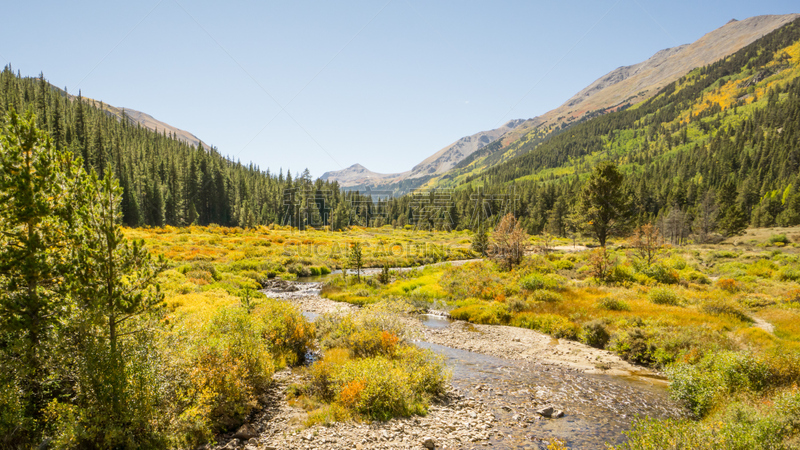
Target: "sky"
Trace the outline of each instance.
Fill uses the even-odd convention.
[[[384,0],[359,2],[146,0],[131,2],[107,1],[17,1],[4,4],[0,41],[0,63],[31,77],[41,73],[54,85],[115,106],[139,110],[173,126],[187,130],[232,159],[257,164],[262,170],[299,172],[308,167],[314,177],[358,163],[378,173],[403,172],[458,138],[497,127],[514,118],[531,118],[556,107],[600,76],[618,67],[641,62],[659,50],[691,42],[734,18],[800,12],[800,5],[795,1],[687,1],[603,0],[581,1],[458,1]]]

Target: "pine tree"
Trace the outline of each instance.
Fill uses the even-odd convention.
[[[54,336],[70,306],[66,290],[73,268],[70,263],[69,252],[73,227],[76,221],[74,195],[78,188],[76,181],[82,173],[71,153],[55,150],[44,132],[35,127],[35,117],[29,112],[23,119],[12,110],[9,114],[0,134],[0,209],[0,282],[0,329],[11,341],[1,349],[6,362],[15,361],[20,365],[12,369],[21,376],[20,382],[26,408],[26,416],[38,421],[47,402],[45,386],[48,380],[48,364],[53,357]],[[21,424],[20,433],[33,432],[32,424]]]
[[[482,257],[486,257],[488,255],[489,245],[489,237],[488,232],[485,225],[481,224],[478,228],[473,234],[471,245],[471,249],[476,253]]]
[[[134,324],[138,317],[160,307],[163,298],[155,281],[157,274],[165,268],[164,259],[154,261],[141,242],[127,242],[120,227],[122,190],[117,182],[108,171],[101,182],[93,172],[89,178],[79,203],[82,228],[79,234],[79,244],[73,247],[76,273],[76,295],[85,321],[92,324],[88,350],[92,353],[84,360],[96,361],[89,369],[103,372],[102,382],[94,382],[98,377],[90,377],[84,384],[85,389],[91,389],[94,402],[91,406],[101,415],[94,420],[105,421],[138,419],[133,412],[139,407],[133,399],[127,398],[128,372],[126,368],[126,355],[133,352],[123,350],[126,346],[134,349],[141,346],[140,326]],[[97,354],[108,355],[100,359]],[[126,427],[124,421],[117,426]]]
[[[583,220],[583,227],[593,234],[603,248],[609,237],[622,235],[630,228],[631,209],[623,189],[623,183],[624,177],[615,164],[611,163],[602,163],[594,169],[590,178],[584,187],[581,197],[581,212]]]
[[[358,282],[360,282],[360,277],[361,271],[363,267],[363,251],[362,246],[360,242],[355,242],[351,247],[349,255],[348,264],[349,269],[355,270]]]

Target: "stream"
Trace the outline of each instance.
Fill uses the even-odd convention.
[[[558,438],[573,449],[604,449],[606,444],[618,444],[625,441],[624,431],[629,430],[636,416],[656,418],[679,417],[683,414],[681,408],[669,399],[668,390],[661,384],[653,384],[639,378],[588,374],[572,369],[539,364],[532,361],[516,361],[420,341],[416,345],[444,355],[453,375],[451,383],[463,396],[483,401],[498,420],[487,444],[494,447],[507,448],[544,449],[551,438]],[[305,317],[313,322],[319,313],[305,310],[304,301],[328,301],[319,297],[320,283],[294,282],[295,290],[290,292],[268,289],[263,291],[271,297],[292,301],[302,309]],[[420,314],[421,324],[429,328],[442,328],[450,326],[451,320],[442,317]],[[542,418],[535,411],[547,405],[552,405],[565,412],[564,417],[556,419]]]

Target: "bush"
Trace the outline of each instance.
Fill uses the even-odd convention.
[[[510,312],[516,313],[524,311],[529,309],[530,306],[527,300],[517,297],[512,297],[505,302]]]
[[[728,298],[717,298],[708,301],[701,306],[701,310],[706,313],[712,315],[725,315],[744,322],[752,322],[753,320],[739,304]]]
[[[552,290],[559,289],[562,283],[559,279],[549,275],[544,275],[536,273],[533,273],[521,279],[519,284],[522,289],[529,291],[533,291],[547,289]]]
[[[465,320],[473,323],[486,324],[506,324],[511,319],[511,315],[507,305],[497,302],[474,304],[454,309],[450,312],[450,316],[454,319],[461,320]]]
[[[734,293],[739,292],[741,288],[740,283],[733,279],[727,278],[722,278],[717,281],[716,286],[720,289],[729,293]]]
[[[622,300],[611,297],[603,297],[597,301],[597,307],[603,309],[611,311],[630,311],[631,309],[627,302]]]
[[[650,342],[649,336],[640,328],[631,328],[631,329],[618,333],[614,336],[608,348],[619,354],[623,359],[637,364],[648,365],[653,365],[657,360],[656,354],[657,348],[654,344]]]
[[[686,403],[689,408],[699,417],[705,416],[711,409],[717,399],[724,393],[733,393],[743,391],[759,391],[767,385],[770,377],[769,366],[762,360],[747,354],[730,351],[709,352],[704,358],[694,365],[683,363],[677,363],[668,368],[667,372],[671,382],[670,388],[673,397]]]
[[[268,349],[264,344],[252,317],[241,308],[227,307],[220,310],[205,324],[194,338],[187,367],[190,383],[185,394],[187,398],[193,399],[191,406],[181,413],[178,426],[180,433],[186,435],[189,445],[205,442],[218,432],[227,430],[239,425],[256,405],[258,396],[269,383],[274,370],[274,365]]]
[[[414,401],[413,392],[406,381],[407,377],[402,368],[389,359],[379,357],[349,361],[337,370],[334,381],[338,391],[337,400],[346,408],[354,410],[366,417],[375,420],[386,420],[396,417],[404,417],[416,413],[424,413],[424,408]]]
[[[605,348],[610,338],[610,336],[603,321],[598,319],[582,324],[581,341],[593,347],[601,349]]]
[[[630,266],[622,265],[616,265],[611,269],[606,278],[606,281],[610,283],[617,283],[621,284],[636,281],[632,270]]]
[[[556,261],[553,263],[554,267],[558,270],[571,270],[573,269],[575,265],[572,261],[566,259],[563,259]]]
[[[512,324],[514,326],[536,330],[550,335],[556,338],[562,338],[576,340],[580,333],[580,329],[578,325],[561,316],[550,314],[521,313],[513,319]]]
[[[792,242],[787,238],[788,237],[784,234],[780,234],[776,235],[772,235],[768,240],[769,244],[770,244],[774,245],[779,244],[783,246],[787,245]]]
[[[303,391],[319,400],[330,404],[309,417],[309,423],[324,423],[358,417],[374,420],[387,420],[391,418],[425,413],[431,399],[445,391],[449,375],[442,356],[410,345],[400,345],[391,357],[383,355],[361,358],[344,349],[328,349],[323,358],[308,369],[309,382]]]
[[[267,300],[258,306],[254,314],[260,321],[261,336],[281,365],[293,365],[303,362],[307,353],[312,349],[315,337],[315,331],[314,324],[310,323],[297,308],[286,302]]]
[[[671,289],[665,288],[654,288],[649,292],[648,296],[651,302],[655,304],[664,305],[673,305],[671,306],[679,305],[681,302],[679,297]]]
[[[781,281],[787,281],[800,282],[800,270],[792,266],[786,266],[781,268],[776,277]]]
[[[753,276],[764,278],[771,278],[776,271],[777,267],[772,261],[765,259],[761,259],[750,265],[747,269],[747,274]]]
[[[559,293],[546,290],[536,290],[531,295],[531,300],[538,302],[555,303],[563,300],[563,296]]]
[[[679,280],[678,271],[661,264],[653,264],[652,266],[641,268],[640,273],[662,284],[676,284]]]
[[[706,285],[711,283],[711,280],[704,274],[696,270],[691,269],[680,271],[680,277],[684,280],[688,282],[692,282]]]

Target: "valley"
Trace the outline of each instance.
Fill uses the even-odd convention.
[[[452,142],[406,171],[380,174],[358,164],[314,178],[309,169],[276,171],[222,153],[196,136],[139,111],[118,107],[55,87],[42,75],[27,78],[7,64],[0,80],[0,449],[457,449],[464,448],[595,449],[793,449],[800,444],[800,14],[784,14],[733,20],[691,43],[661,50],[645,61],[615,69],[585,87],[557,108],[533,118],[511,120]],[[317,89],[313,82],[346,49],[342,47],[304,86]],[[282,113],[302,129],[289,106],[274,99]],[[280,149],[272,157],[289,159],[294,148]]]

